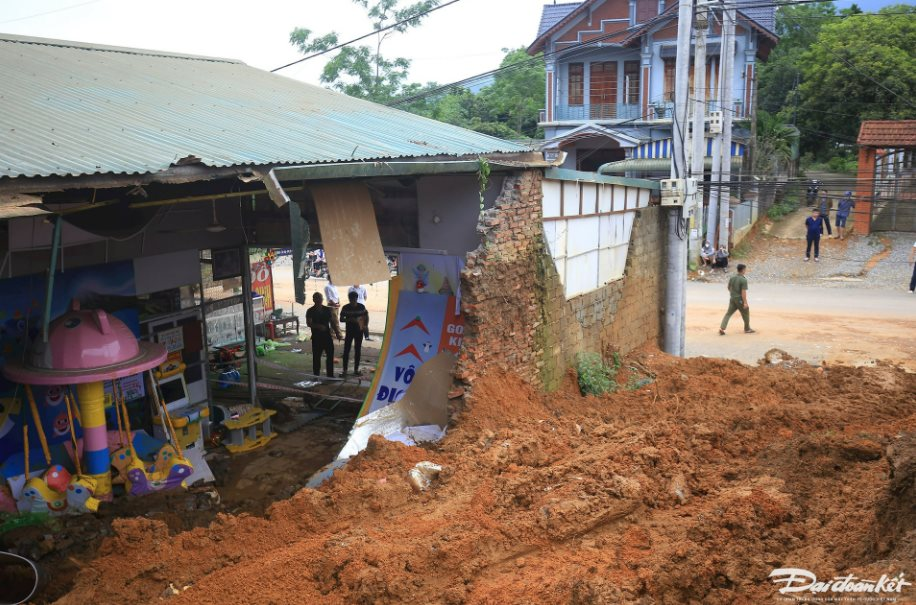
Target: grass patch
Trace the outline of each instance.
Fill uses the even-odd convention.
[[[751,245],[748,240],[750,238],[746,237],[732,249],[731,254],[732,259],[744,259],[748,258],[750,254],[752,249]]]
[[[787,199],[771,206],[767,211],[767,217],[775,221],[778,220],[795,211],[798,207],[798,203],[794,200]]]
[[[584,352],[576,354],[576,367],[579,388],[583,395],[599,395],[616,391],[618,387],[616,380],[617,373],[621,365],[619,354],[614,353],[612,366],[607,365],[598,353]]]

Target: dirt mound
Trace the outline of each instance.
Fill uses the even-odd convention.
[[[650,351],[625,362],[655,376],[653,383],[601,397],[581,397],[571,380],[557,393],[539,395],[514,376],[491,376],[474,385],[473,396],[446,439],[435,449],[410,448],[378,439],[320,490],[304,490],[270,508],[265,518],[222,515],[210,526],[170,536],[162,522],[139,518],[122,520],[61,603],[147,603],[163,597],[176,604],[277,603],[536,603],[745,604],[770,602],[776,590],[766,577],[775,566],[803,567],[825,576],[856,568],[913,576],[913,435],[916,431],[916,376],[888,366],[875,368],[749,367],[733,362],[705,359],[678,360]],[[443,471],[431,490],[417,494],[407,482],[407,472],[422,459],[442,465]]]

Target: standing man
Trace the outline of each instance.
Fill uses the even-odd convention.
[[[916,290],[916,242],[914,242],[913,246],[910,250],[909,261],[913,266],[913,272],[909,286],[909,293],[913,295]]]
[[[343,361],[343,376],[346,376],[349,364],[349,356],[352,344],[354,352],[354,374],[358,375],[361,355],[361,346],[363,338],[363,327],[368,319],[368,312],[365,306],[357,301],[357,292],[350,291],[348,295],[349,303],[340,310],[340,321],[344,323],[346,328],[344,344]]]
[[[725,335],[728,322],[735,311],[739,311],[743,320],[745,333],[754,333],[755,331],[750,327],[749,316],[749,309],[747,298],[748,283],[744,274],[747,266],[743,264],[737,264],[737,274],[731,277],[727,284],[727,288],[730,294],[729,304],[728,309],[721,322],[719,332],[720,335]]]
[[[353,284],[348,291],[348,298],[350,293],[356,292],[357,296],[357,302],[360,304],[365,306],[367,298],[367,291],[365,287],[358,284]],[[369,334],[368,325],[368,313],[365,319],[363,331],[363,336],[366,341],[373,341]]]
[[[811,216],[807,218],[805,222],[807,230],[806,241],[807,239],[805,262],[809,261],[811,249],[813,243],[815,258],[815,262],[819,262],[819,242],[822,234],[823,224],[820,217],[820,213],[818,209],[814,209]]]
[[[826,227],[828,237],[832,235],[829,212],[830,211],[831,201],[829,197],[829,192],[825,190],[820,201],[819,210],[821,219]]]
[[[338,319],[338,315],[340,307],[340,302],[339,293],[336,287],[333,283],[330,274],[328,274],[328,282],[324,289],[326,299],[332,314],[332,325],[336,333],[340,333],[340,327]]]
[[[855,206],[851,191],[846,191],[844,197],[839,201],[836,216],[836,225],[838,232],[837,239],[845,239],[846,231],[846,225],[848,217],[851,211]]]
[[[333,367],[334,347],[332,337],[331,310],[323,304],[323,295],[316,291],[313,295],[314,305],[307,310],[306,317],[306,324],[311,329],[313,361],[313,372],[314,376],[320,376],[321,364],[321,355],[325,354],[327,358],[326,363],[326,372],[328,377],[333,377]],[[335,330],[336,337],[339,341],[341,337],[339,330]]]

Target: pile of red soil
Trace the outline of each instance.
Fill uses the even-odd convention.
[[[492,376],[475,384],[473,397],[444,442],[434,449],[411,448],[377,439],[321,490],[303,490],[270,508],[266,517],[221,516],[210,526],[171,536],[163,523],[142,518],[124,519],[78,575],[71,592],[58,603],[124,604],[159,601],[200,605],[236,603],[527,603],[752,604],[772,601],[777,587],[766,578],[775,567],[802,567],[827,578],[846,571],[868,576],[903,572],[915,576],[916,524],[913,487],[916,452],[916,376],[895,368],[746,367],[734,362],[705,359],[679,360],[648,351],[623,363],[656,376],[652,384],[600,397],[580,397],[572,378],[559,393],[539,395],[514,376]],[[442,473],[430,491],[416,493],[407,481],[408,470],[424,459],[443,465]]]

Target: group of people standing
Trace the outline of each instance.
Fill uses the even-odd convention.
[[[311,331],[313,362],[313,375],[320,376],[322,355],[326,356],[326,373],[328,377],[334,377],[334,348],[333,337],[344,341],[342,377],[347,375],[351,350],[354,355],[354,373],[358,375],[361,356],[361,348],[363,340],[372,341],[368,331],[369,315],[365,305],[367,298],[367,291],[364,286],[356,284],[351,286],[348,291],[348,304],[341,306],[339,292],[329,276],[324,295],[319,292],[313,294],[313,306],[306,311],[306,324]],[[340,323],[345,325],[345,334],[341,334]],[[327,307],[322,303],[327,299]]]
[[[812,246],[814,250],[814,261],[819,263],[820,240],[826,228],[828,238],[833,236],[830,219],[831,201],[828,193],[825,189],[817,207],[812,210],[811,216],[806,219],[806,251],[804,261],[810,261]],[[843,198],[838,202],[836,211],[835,224],[837,231],[836,239],[845,239],[847,220],[855,204],[851,191],[846,191]]]

